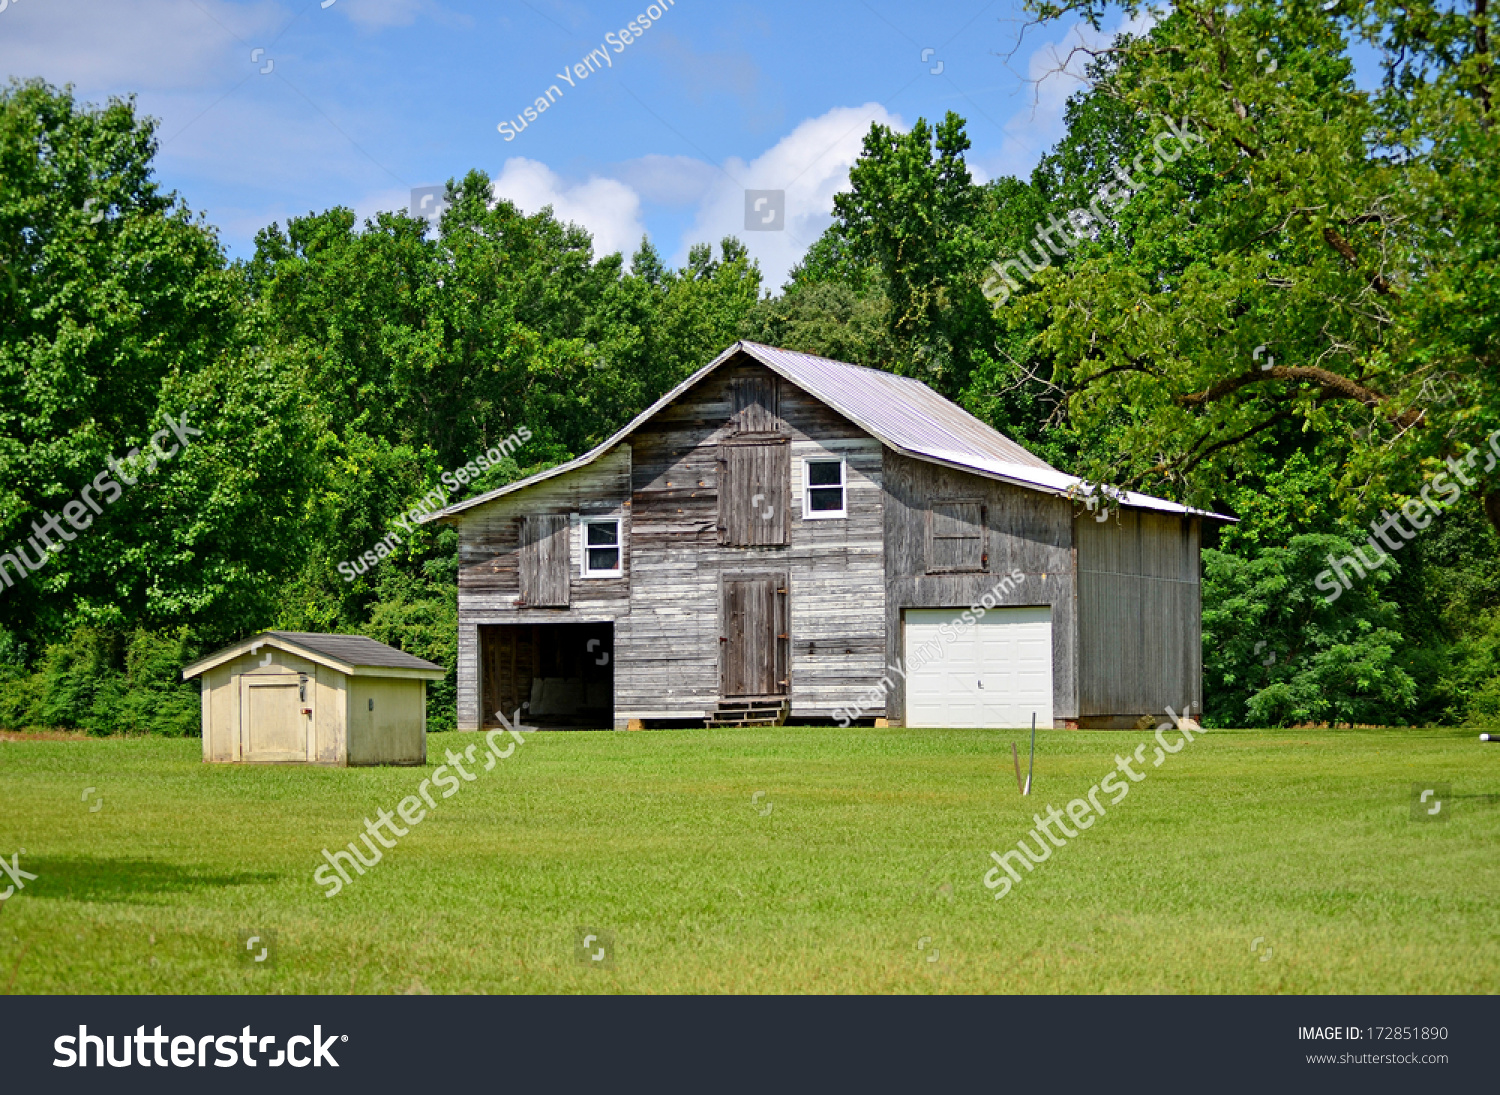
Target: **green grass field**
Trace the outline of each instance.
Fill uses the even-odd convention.
[[[1030,814],[1082,795],[1150,732],[1039,732],[1035,796],[1017,795],[1008,732],[783,728],[742,731],[540,733],[445,800],[365,874],[331,900],[311,877],[324,849],[346,845],[381,808],[393,810],[433,770],[210,766],[200,762],[197,740],[0,741],[0,852],[39,877],[0,906],[0,993],[757,992],[1490,993],[1500,984],[1500,750],[1467,731],[1210,731],[1154,769],[1123,800],[996,902],[982,883],[991,851],[1013,846],[1031,827]],[[1410,821],[1412,781],[1452,784],[1445,823]],[[613,969],[578,960],[574,932],[582,926],[613,934]],[[243,932],[276,937],[274,963],[250,964],[240,941]],[[431,735],[429,758],[476,743],[477,735]]]

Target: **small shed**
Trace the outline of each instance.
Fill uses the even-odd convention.
[[[206,762],[295,763],[347,766],[388,764],[415,765],[426,763],[426,682],[446,676],[441,667],[364,636],[267,630],[210,655],[183,669],[184,680],[201,676],[203,757]]]

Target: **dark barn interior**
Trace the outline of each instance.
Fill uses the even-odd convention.
[[[500,624],[480,626],[483,725],[487,728],[501,726],[497,711],[513,720],[517,708],[528,725],[544,728],[613,728],[613,623]]]

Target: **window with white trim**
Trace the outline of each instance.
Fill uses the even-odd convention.
[[[586,578],[622,577],[622,556],[621,517],[606,518],[583,518],[582,523],[583,542],[582,547],[582,576]]]
[[[846,493],[846,465],[844,459],[839,457],[823,458],[808,457],[804,461],[802,517],[808,519],[846,518],[847,514]]]

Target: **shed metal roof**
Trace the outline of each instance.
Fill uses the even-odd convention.
[[[305,656],[351,675],[380,676],[385,669],[393,676],[414,676],[426,679],[439,679],[447,674],[442,667],[365,636],[268,630],[217,651],[183,669],[183,677],[187,679],[263,646],[271,646]]]
[[[716,369],[739,354],[747,355],[822,401],[892,449],[909,456],[1054,495],[1087,498],[1096,488],[1082,479],[1061,472],[917,380],[876,369],[746,341],[737,342],[662,397],[602,444],[572,461],[426,515],[420,521],[448,519],[471,508],[589,464],[626,439],[632,432]],[[1230,521],[1234,519],[1143,494],[1128,491],[1114,501],[1129,507]]]

